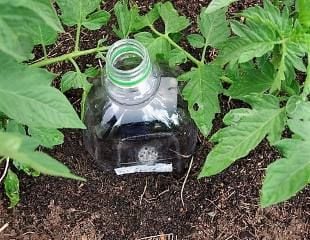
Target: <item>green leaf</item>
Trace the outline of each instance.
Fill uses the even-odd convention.
[[[169,53],[171,49],[171,47],[168,41],[164,37],[160,37],[154,38],[152,34],[148,32],[141,32],[137,34],[135,34],[135,39],[142,43],[148,50],[149,54],[152,61],[156,61],[157,57],[160,55],[164,55]]]
[[[201,32],[205,38],[205,44],[209,46],[215,47],[219,46],[220,43],[224,42],[228,38],[230,34],[230,30],[228,26],[228,22],[226,19],[226,8],[222,9],[220,9],[211,13],[207,13],[203,8],[199,17],[198,22],[199,28]]]
[[[286,110],[289,116],[288,117],[301,119],[306,121],[310,121],[310,102],[306,102],[299,96],[293,96],[289,98],[289,99],[286,106]]]
[[[88,67],[85,71],[84,73],[87,77],[92,78],[99,76],[101,72],[100,69],[99,69],[96,67]]]
[[[0,52],[8,55],[19,61],[27,60],[32,57],[31,51],[35,43],[41,42],[41,32],[45,31],[56,32],[62,32],[63,30],[53,7],[49,0],[43,0],[39,1],[33,0],[26,1],[22,0],[11,1],[7,0],[2,0],[0,3]],[[41,27],[42,31],[39,31]]]
[[[64,140],[64,135],[60,131],[56,129],[44,128],[29,128],[28,131],[29,133],[32,137],[34,139],[42,146],[46,147],[47,148],[52,148],[53,146],[63,144]]]
[[[270,0],[264,0],[264,6],[262,7],[258,5],[253,7],[248,8],[241,13],[242,16],[246,18],[248,22],[253,22],[261,26],[261,28],[267,27],[272,29],[278,34],[284,37],[288,37],[291,33],[294,26],[294,22],[292,18],[290,18],[288,8],[284,7],[282,13],[278,7],[273,5]]]
[[[208,14],[212,13],[222,8],[226,7],[232,3],[238,1],[236,0],[213,0],[208,6],[206,10],[204,11]]]
[[[272,29],[266,27],[262,28],[258,25],[254,23],[251,27],[241,24],[237,22],[232,22],[231,24],[233,32],[238,35],[230,38],[224,43],[222,45],[220,53],[216,60],[220,64],[232,63],[232,65],[236,63],[244,63],[256,57],[260,57],[271,51],[278,42],[278,37]]]
[[[35,152],[25,148],[24,146],[27,145],[27,141],[34,141],[28,137],[16,134],[0,132],[0,156],[8,156],[9,158],[19,162],[23,165],[31,168],[41,173],[55,176],[59,176],[79,180],[85,180],[71,173],[69,169],[64,165],[46,154],[41,152]]]
[[[148,26],[153,25],[155,21],[159,19],[160,17],[158,10],[160,7],[162,3],[158,3],[154,5],[154,6],[146,15],[140,16],[137,15],[135,20],[133,23],[133,30],[136,32]]]
[[[101,1],[102,0],[56,0],[57,3],[60,8],[62,13],[61,18],[64,24],[71,26],[78,25],[82,26],[85,22],[89,22],[86,19],[88,15],[92,13],[98,8]]]
[[[170,51],[168,57],[169,60],[168,61],[170,68],[176,67],[175,66],[186,62],[187,61],[187,57],[185,53],[182,51],[178,49],[174,49]]]
[[[2,0],[0,4],[11,5],[17,8],[25,8],[30,10],[33,11],[34,15],[36,15],[44,22],[49,26],[57,31],[63,31],[62,25],[61,24],[57,16],[56,10],[54,9],[53,5],[50,0],[39,0],[41,1],[35,0],[17,0],[13,1],[7,0]]]
[[[17,122],[13,120],[9,120],[8,124],[7,122],[6,130],[7,132],[18,133],[24,135],[26,135],[25,127]]]
[[[187,36],[187,39],[191,46],[195,48],[203,48],[205,44],[205,41],[204,37],[199,34],[191,34]]]
[[[49,45],[55,43],[57,39],[58,35],[58,33],[54,30],[51,28],[47,27],[42,24],[38,24],[33,26],[33,35],[32,33],[33,43],[36,45],[40,44],[43,45]]]
[[[16,174],[10,169],[9,169],[5,178],[4,183],[4,188],[6,196],[8,197],[10,201],[10,205],[9,208],[13,208],[14,207],[19,203],[20,199],[19,180]]]
[[[253,63],[250,68],[243,68],[241,65],[239,69],[233,69],[234,73],[238,72],[237,76],[230,76],[233,82],[227,91],[228,95],[234,98],[238,98],[254,93],[263,93],[268,90],[271,86],[273,82],[274,69],[272,65],[268,62],[265,63],[257,68]]]
[[[203,65],[180,77],[183,80],[187,80],[188,82],[184,88],[182,94],[185,100],[188,101],[188,106],[191,116],[202,133],[207,137],[212,127],[212,122],[214,118],[216,113],[220,112],[219,102],[218,97],[222,90],[220,79],[222,72],[220,68],[216,66],[212,65]]]
[[[0,61],[2,65],[2,68],[0,68],[0,83],[1,85],[1,81],[6,81],[10,82],[12,86],[19,83],[19,82],[24,83],[26,83],[27,88],[29,88],[29,86],[49,86],[54,78],[56,76],[44,69],[30,67],[26,65],[17,63],[15,60],[8,56],[7,56],[0,54]]]
[[[255,99],[253,104],[254,108],[251,110],[245,110],[239,111],[233,110],[227,114],[223,122],[230,125],[220,130],[212,136],[211,140],[217,144],[211,151],[208,156],[199,177],[211,176],[219,173],[228,167],[237,160],[248,155],[251,150],[253,149],[268,135],[270,141],[273,143],[280,139],[283,130],[285,125],[285,113],[284,109],[279,108],[279,103],[275,104],[265,105],[271,97],[276,98],[272,96],[265,99],[263,95],[261,102]]]
[[[83,128],[85,127],[78,117],[71,105],[66,98],[60,91],[48,85],[52,76],[47,72],[43,70],[18,64],[11,60],[0,55],[0,62],[5,63],[0,69],[0,74],[1,78],[0,85],[0,111],[4,113],[9,117],[23,124],[36,127],[59,128]]]
[[[40,172],[37,171],[20,163],[21,162],[15,161],[13,159],[13,164],[18,170],[23,172],[27,174],[29,176],[36,177],[40,176]]]
[[[84,91],[89,91],[92,86],[87,80],[87,76],[84,74],[80,72],[69,71],[62,76],[61,83],[61,91],[64,92],[65,92],[71,89],[76,89],[80,88],[86,90]]]
[[[295,43],[289,43],[285,44],[282,44],[281,54],[281,58],[278,64],[278,67],[276,75],[275,75],[273,84],[270,91],[273,92],[277,90],[280,90],[281,88],[282,83],[286,80],[291,68],[293,67],[302,72],[306,72],[306,69],[303,63],[303,58],[305,54],[305,52],[303,48],[299,45]]]
[[[260,200],[262,207],[267,207],[274,204],[285,201],[294,196],[308,184],[310,183],[310,124],[310,107],[309,102],[301,104],[309,110],[306,118],[299,118],[302,116],[294,115],[292,120],[288,120],[288,125],[291,131],[297,135],[298,135],[299,139],[282,139],[277,145],[285,157],[278,160],[269,165],[267,169],[266,176],[263,183],[261,198]]]
[[[179,16],[179,15],[177,11],[174,7],[171,2],[166,2],[162,4],[161,4],[158,11],[165,24],[165,33],[168,34],[173,33],[177,33],[183,30],[188,27],[190,23],[188,19],[187,18],[183,16]]]
[[[299,19],[300,23],[304,25],[305,26],[310,27],[310,5],[308,0],[297,0],[298,5],[298,9]]]
[[[123,3],[120,1],[114,5],[114,12],[116,16],[118,24],[118,28],[114,27],[113,28],[114,31],[119,38],[127,38],[132,31],[133,33],[136,22],[136,21],[139,17],[139,10],[137,6],[136,5],[132,6],[129,8],[127,2]]]
[[[83,26],[91,30],[95,30],[99,29],[103,26],[105,26],[108,22],[110,18],[110,13],[106,11],[102,10],[101,10],[89,15],[83,23]]]
[[[37,8],[41,8],[42,10],[42,18],[46,18],[45,22],[39,22],[35,24],[29,24],[29,28],[30,27],[32,31],[31,32],[34,43],[35,44],[39,44],[46,45],[53,44],[57,40],[58,32],[63,32],[62,26],[58,17],[56,11],[50,1],[46,0],[42,0],[44,1],[31,1],[28,3],[33,4],[32,9],[36,10]],[[49,25],[47,24],[45,23],[49,23]]]

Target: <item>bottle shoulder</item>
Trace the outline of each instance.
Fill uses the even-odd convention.
[[[89,95],[87,101],[86,122],[88,118],[94,122],[86,124],[96,125],[105,129],[118,128],[130,124],[136,124],[153,123],[152,127],[164,131],[169,131],[169,129],[192,124],[192,122],[188,112],[187,105],[182,98],[179,91],[178,81],[170,72],[159,75],[158,83],[159,82],[158,88],[154,94],[146,101],[140,104],[128,105],[114,101],[107,92],[107,86],[104,78],[98,79],[94,82],[94,86]]]

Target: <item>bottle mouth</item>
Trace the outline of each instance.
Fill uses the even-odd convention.
[[[148,78],[152,70],[152,67],[147,49],[139,42],[135,40],[131,39],[124,39],[116,42],[111,46],[107,54],[106,61],[106,71],[108,80],[109,80],[116,85],[123,87],[131,87],[135,86],[141,82]]]

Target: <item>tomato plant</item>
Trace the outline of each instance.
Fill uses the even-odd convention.
[[[192,69],[177,78],[185,84],[182,94],[188,105],[191,116],[203,135],[208,138],[216,115],[220,110],[219,96],[223,94],[232,99],[240,100],[250,106],[231,110],[223,119],[225,126],[209,138],[215,145],[208,155],[199,177],[206,177],[220,173],[236,161],[246,156],[264,139],[281,151],[283,157],[268,165],[261,192],[260,206],[265,207],[287,200],[305,187],[310,182],[310,103],[308,98],[310,91],[310,66],[308,62],[310,50],[310,5],[307,0],[264,1],[263,6],[254,6],[228,18],[226,13],[228,5],[234,1],[213,0],[207,8],[203,8],[197,20],[199,32],[185,36],[181,33],[192,23],[185,17],[179,14],[171,2],[157,3],[145,14],[140,14],[138,6],[121,0],[113,7],[117,22],[112,31],[120,38],[133,37],[146,46],[153,61],[163,62],[172,67],[188,62],[192,62]],[[83,119],[85,99],[92,85],[87,80],[93,69],[82,72],[75,60],[82,55],[97,54],[103,59],[108,46],[103,45],[104,40],[98,42],[97,47],[92,49],[80,49],[80,34],[82,29],[96,30],[107,24],[111,14],[100,8],[101,0],[55,0],[61,12],[60,19],[49,0],[18,1],[1,1],[0,17],[3,27],[0,28],[0,61],[2,65],[0,72],[0,130],[0,161],[11,161],[15,167],[33,175],[40,173],[79,179],[64,166],[49,156],[35,149],[39,146],[52,147],[63,142],[63,134],[57,129],[64,128],[85,128],[63,95],[56,89],[50,86],[55,76],[43,68],[48,65],[63,61],[70,61],[75,70],[65,73],[61,80],[61,91],[65,92],[72,88],[82,88],[81,117]],[[59,33],[63,32],[63,25],[76,28],[75,45],[74,50],[70,53],[51,58],[47,56],[46,45],[54,44]],[[5,189],[13,205],[18,202],[18,179],[11,168],[5,180]],[[201,50],[201,56],[199,60],[181,46],[181,40],[187,40],[192,47]],[[43,59],[33,59],[31,52],[34,46],[40,44],[45,55]],[[206,60],[206,54],[209,48],[215,48],[219,53],[213,61]],[[164,26],[163,32],[156,28],[158,21]],[[303,81],[298,80],[297,75],[306,76]],[[291,133],[292,137],[283,134],[286,129]]]

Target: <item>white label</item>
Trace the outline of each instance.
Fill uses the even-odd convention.
[[[172,163],[168,164],[162,163],[158,163],[154,165],[140,165],[125,167],[116,168],[114,169],[117,175],[131,174],[134,173],[139,173],[162,172],[172,172],[173,168],[172,167]]]

